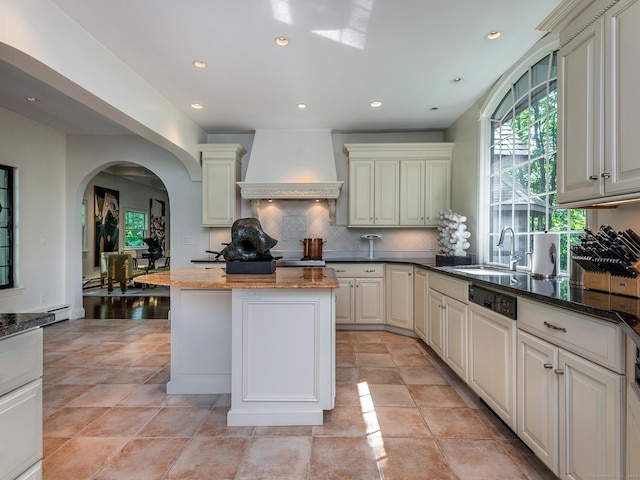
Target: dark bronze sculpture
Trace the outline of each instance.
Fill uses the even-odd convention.
[[[249,217],[236,220],[231,227],[231,242],[220,252],[207,251],[210,253],[215,253],[217,259],[221,254],[226,261],[268,261],[277,259],[270,254],[270,249],[277,244],[277,240],[271,237],[264,232],[258,218]]]

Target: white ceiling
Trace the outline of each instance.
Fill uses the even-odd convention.
[[[535,28],[559,4],[558,0],[157,0],[51,0],[208,133],[243,133],[259,128],[327,128],[343,131],[394,131],[440,129],[447,128],[521,56],[544,34]],[[37,82],[6,64],[0,64],[0,106],[72,133],[120,133],[120,127],[82,108],[80,104]],[[55,99],[50,108],[40,104],[39,114],[27,113],[23,98],[28,95]],[[285,35],[290,41],[289,47],[276,47],[274,38]],[[485,35],[494,29],[503,32],[500,38],[491,42]],[[197,69],[191,65],[194,60],[206,61],[208,68]],[[368,105],[373,99],[383,101],[383,106],[375,110]],[[189,107],[195,102],[205,105],[201,111]],[[304,111],[295,107],[300,101],[309,105]],[[462,83],[452,83],[453,77],[463,77]]]

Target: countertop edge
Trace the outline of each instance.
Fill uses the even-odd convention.
[[[55,320],[55,315],[52,313],[0,313],[0,339],[38,327],[48,324]]]

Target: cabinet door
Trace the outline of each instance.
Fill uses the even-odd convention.
[[[605,190],[607,195],[640,191],[640,163],[637,158],[640,150],[640,138],[638,134],[636,122],[632,121],[637,115],[640,108],[640,96],[637,91],[637,80],[640,76],[640,67],[637,50],[640,43],[640,2],[636,0],[622,0],[604,14],[605,30],[605,119],[605,172],[611,174],[610,178],[605,180]]]
[[[467,310],[467,305],[457,300],[445,297],[445,318],[444,323],[445,329],[444,340],[445,338],[444,360],[460,378],[467,382],[468,335]]]
[[[359,226],[360,225],[373,225],[374,221],[374,162],[370,160],[358,160],[349,162],[349,225]]]
[[[469,308],[469,384],[478,395],[483,398],[496,414],[510,427],[515,431],[517,427],[515,420],[516,385],[515,368],[516,333],[515,322],[507,318],[471,304]]]
[[[387,308],[386,323],[393,326],[413,331],[413,267],[404,265],[387,265],[385,273],[386,291],[386,302]]]
[[[601,72],[602,58],[602,20],[597,20],[583,31],[559,51],[558,58],[558,195],[559,204],[599,197],[604,194],[602,174],[603,170],[603,125]]]
[[[557,365],[557,348],[546,342],[519,330],[517,334],[518,352],[517,369],[517,433],[520,438],[536,455],[546,465],[557,475],[558,469],[558,384],[554,369]]]
[[[360,278],[355,281],[356,285],[355,302],[355,323],[378,324],[384,323],[384,278]]]
[[[626,474],[628,479],[636,478],[640,478],[640,446],[640,399],[638,391],[635,387],[629,386],[627,389],[627,420],[626,425],[627,431],[626,436],[627,442]]]
[[[429,313],[428,330],[428,343],[435,352],[442,358],[444,358],[444,314],[443,312],[445,307],[444,302],[444,298],[442,294],[429,288],[428,291],[428,309]]]
[[[399,201],[400,211],[400,224],[408,226],[415,225],[424,225],[425,217],[425,160],[402,160],[400,163],[400,186],[399,193],[400,197]]]
[[[239,201],[238,188],[236,184],[236,167],[238,164],[235,159],[229,160],[213,160],[203,159],[202,164],[203,184],[202,201],[203,199],[202,214],[202,224],[205,226],[232,226],[233,223],[239,211]]]
[[[439,211],[450,208],[450,160],[431,160],[426,162],[425,217],[424,225],[439,225]]]
[[[428,342],[427,322],[428,318],[428,310],[427,271],[420,268],[416,268],[414,278],[414,331],[423,341]]]
[[[611,478],[623,478],[622,455],[623,438],[622,431],[622,393],[623,377],[561,349],[559,355],[560,387],[559,397],[560,413],[559,423],[560,427],[560,477],[574,479]]]
[[[399,195],[398,191],[399,183],[399,161],[395,160],[375,161],[375,181],[374,206],[375,219],[374,223],[377,225],[399,225]]]
[[[354,323],[354,309],[355,287],[355,279],[351,278],[338,278],[339,287],[336,291],[336,324],[350,324]]]

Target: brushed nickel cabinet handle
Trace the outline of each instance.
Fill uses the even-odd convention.
[[[611,174],[607,172],[605,172],[601,174],[601,177],[607,179],[611,177]]]
[[[560,369],[555,369],[554,372],[555,374],[562,375],[564,374],[564,370]]]
[[[546,363],[543,365],[545,369],[551,369],[553,368],[553,364],[547,363]]]
[[[599,177],[596,175],[591,175],[590,177],[589,175],[589,180],[598,180]]]
[[[567,329],[563,327],[558,327],[546,321],[543,322],[545,326],[553,330],[561,331],[566,333],[567,331]]]

